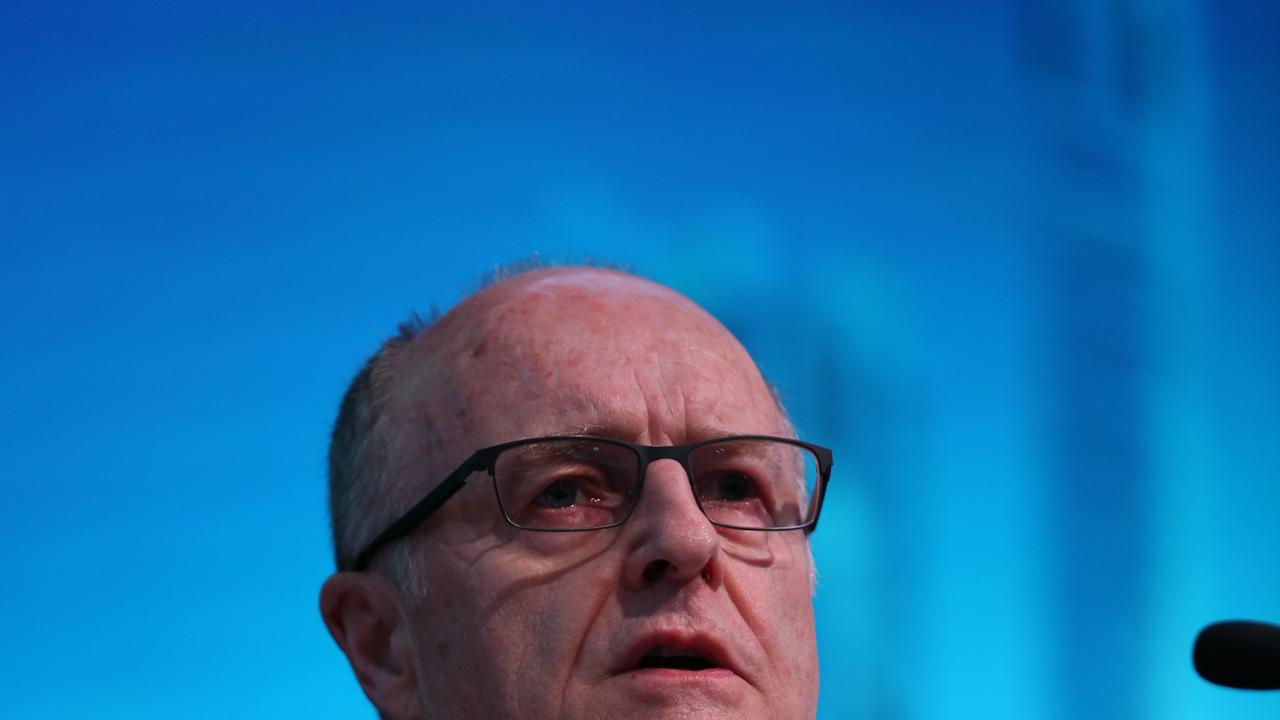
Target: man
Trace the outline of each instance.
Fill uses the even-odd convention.
[[[366,694],[385,718],[812,718],[816,711],[818,675],[811,596],[813,571],[807,536],[816,520],[830,467],[830,451],[795,440],[784,412],[740,343],[700,307],[668,288],[613,270],[564,267],[529,271],[486,287],[429,326],[406,326],[373,357],[349,389],[333,434],[330,487],[338,571],[321,589],[321,613]]]

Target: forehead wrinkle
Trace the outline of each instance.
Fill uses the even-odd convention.
[[[662,427],[674,427],[676,419],[685,417],[684,411],[685,405],[683,395],[679,389],[680,383],[670,383],[665,376],[664,363],[659,352],[655,350],[649,352],[649,358],[658,368],[657,388],[646,388],[646,380],[640,366],[632,365],[632,380],[644,401],[643,405],[647,419],[645,425],[650,442],[663,435]],[[665,416],[662,408],[656,408],[652,400],[660,397],[665,409]]]

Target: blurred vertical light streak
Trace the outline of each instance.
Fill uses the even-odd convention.
[[[1026,4],[1021,31],[1030,89],[1038,110],[1042,185],[1037,225],[1045,272],[1045,367],[1051,418],[1046,457],[1050,490],[1045,520],[1055,538],[1056,670],[1060,716],[1104,718],[1168,717],[1150,699],[1151,684],[1152,648],[1161,648],[1160,588],[1168,585],[1186,545],[1166,541],[1181,522],[1170,517],[1187,498],[1170,499],[1169,492],[1195,495],[1204,405],[1194,395],[1203,367],[1196,352],[1199,315],[1184,308],[1204,308],[1203,217],[1203,121],[1202,46],[1188,5],[1121,0],[1103,3],[1035,1]]]
[[[1149,718],[1206,717],[1214,714],[1187,666],[1187,646],[1196,629],[1194,617],[1206,617],[1206,600],[1218,583],[1203,581],[1210,576],[1213,541],[1207,510],[1213,507],[1213,467],[1222,467],[1216,448],[1210,386],[1211,318],[1217,313],[1214,286],[1218,271],[1209,242],[1209,207],[1212,194],[1207,40],[1200,4],[1188,1],[1159,3],[1148,1],[1136,4],[1124,29],[1133,34],[1145,33],[1147,43],[1134,42],[1133,66],[1149,75],[1140,148],[1145,243],[1150,267],[1149,386],[1146,433],[1151,450],[1148,533],[1153,540],[1147,571],[1149,583],[1139,665],[1146,675],[1134,679],[1134,692],[1142,698],[1141,715]]]

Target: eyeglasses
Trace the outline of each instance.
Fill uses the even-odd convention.
[[[454,495],[474,472],[485,471],[492,478],[500,510],[509,525],[531,531],[584,531],[610,528],[624,523],[633,511],[642,490],[647,467],[654,460],[672,459],[684,468],[699,508],[714,526],[740,530],[771,531],[802,529],[810,533],[816,525],[832,466],[831,450],[795,439],[746,434],[675,446],[648,446],[595,436],[558,436],[523,439],[478,450],[363,549],[349,570],[364,570],[380,547],[407,535]]]

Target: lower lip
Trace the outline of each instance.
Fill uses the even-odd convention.
[[[624,674],[628,676],[687,678],[691,677],[705,677],[709,678],[736,677],[735,673],[727,668],[720,667],[695,670],[687,670],[675,668],[667,668],[653,667],[633,670]]]
[[[668,668],[646,668],[625,672],[621,677],[629,684],[639,690],[661,691],[665,689],[678,689],[686,690],[701,687],[710,690],[730,687],[744,681],[736,673],[726,668],[714,668],[694,671]]]

